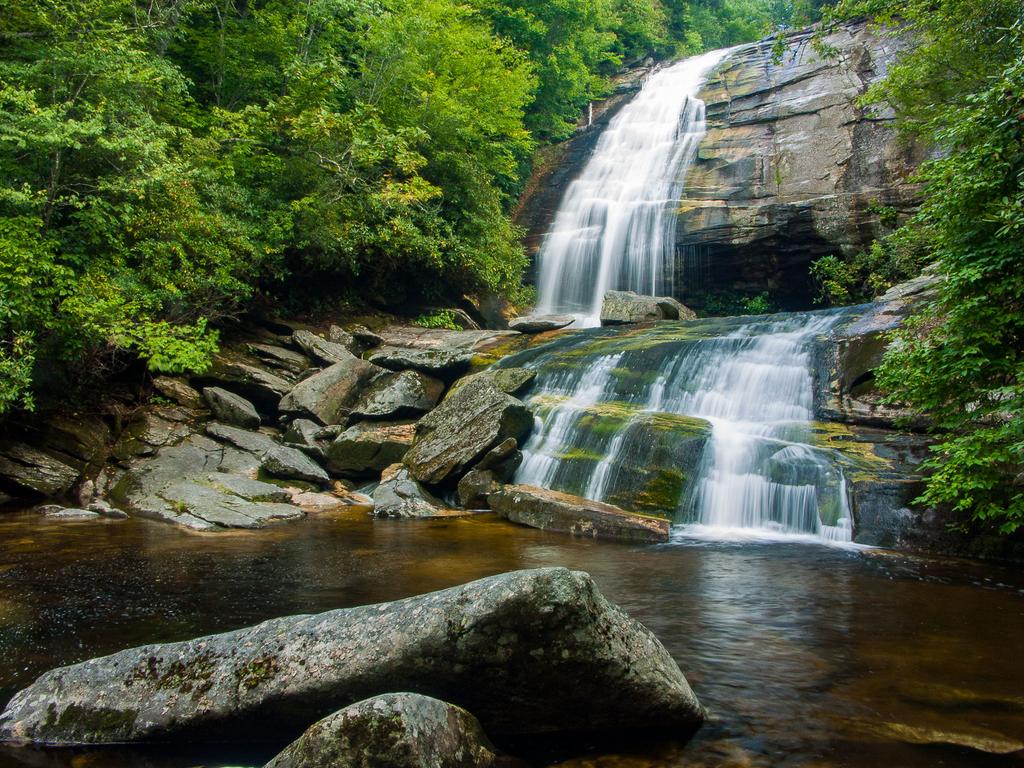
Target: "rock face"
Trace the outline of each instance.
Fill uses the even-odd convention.
[[[914,308],[933,294],[938,278],[927,272],[916,279],[897,285],[864,307],[854,309],[852,321],[840,325],[836,331],[817,343],[814,350],[818,391],[815,398],[817,418],[891,428],[897,419],[910,417],[903,409],[882,402],[883,396],[874,385],[875,369],[880,365],[888,343],[887,334],[902,325]]]
[[[396,690],[427,693],[472,711],[490,734],[571,731],[679,730],[698,726],[705,714],[676,664],[653,634],[603,597],[588,575],[560,567],[506,573],[435,593],[384,604],[269,620],[253,627],[178,643],[143,646],[48,672],[12,699],[0,718],[0,741],[60,744],[98,744],[159,739],[232,741],[273,733],[279,737],[298,736],[312,723],[367,697]]]
[[[379,367],[345,352],[350,359],[336,363],[300,382],[281,399],[279,409],[286,414],[311,417],[323,424],[336,424],[344,422],[363,389],[384,372]]]
[[[740,47],[712,72],[699,96],[707,106],[707,130],[694,164],[689,168],[676,222],[675,297],[690,307],[703,307],[709,293],[731,290],[752,296],[767,291],[778,305],[792,309],[809,308],[815,292],[808,273],[808,263],[824,255],[864,250],[896,220],[904,217],[916,207],[917,191],[906,180],[926,154],[920,147],[905,144],[895,135],[891,112],[874,113],[855,105],[855,99],[883,76],[901,49],[913,42],[870,30],[861,22],[839,27],[823,41],[839,51],[834,57],[816,52],[810,29],[788,35],[786,49],[778,63],[772,59],[773,38]],[[563,193],[587,161],[603,122],[597,121],[597,128],[549,150],[551,168],[540,167],[520,203],[516,219],[528,228],[527,245],[535,253],[551,225]]]
[[[603,300],[600,320],[602,325],[614,325],[649,322],[664,320],[691,320],[696,318],[695,313],[671,297],[656,297],[644,296],[631,291],[607,291]]]
[[[840,27],[824,41],[839,52],[833,57],[816,51],[810,29],[790,35],[781,61],[773,62],[771,39],[739,48],[714,71],[699,96],[706,104],[708,130],[686,179],[685,195],[677,219],[675,275],[681,301],[699,307],[707,291],[735,290],[752,295],[766,290],[779,305],[796,308],[809,307],[813,289],[808,272],[809,262],[824,255],[865,250],[894,220],[910,213],[916,204],[917,190],[905,180],[924,156],[921,149],[897,139],[890,112],[871,113],[855,105],[855,99],[882,76],[908,41],[870,30],[861,22]]]
[[[446,505],[427,491],[411,477],[407,468],[401,464],[394,464],[384,470],[379,484],[373,494],[374,516],[381,518],[421,518],[444,517],[461,514],[456,511],[448,509]]]
[[[437,484],[456,477],[469,468],[490,449],[508,438],[514,438],[520,443],[532,428],[532,415],[522,402],[500,390],[487,378],[478,378],[460,388],[426,416],[417,425],[417,438],[404,460],[412,475],[420,482]]]
[[[351,766],[364,766],[370,768],[495,768],[499,758],[477,719],[464,709],[430,697],[412,693],[390,693],[356,703],[316,723],[264,768],[341,768]]]
[[[556,491],[524,485],[508,485],[488,495],[488,503],[493,510],[510,521],[532,527],[581,537],[634,542],[664,542],[669,540],[669,520],[631,513],[611,505]]]

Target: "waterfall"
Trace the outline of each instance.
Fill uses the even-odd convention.
[[[630,290],[649,295],[672,293],[675,212],[685,183],[686,172],[705,133],[704,103],[696,97],[709,71],[730,52],[724,49],[699,55],[655,72],[645,82],[639,94],[616,115],[600,135],[596,148],[579,177],[568,186],[538,255],[538,311],[579,314],[582,325],[596,325],[605,291],[609,289]]]
[[[815,337],[828,332],[844,315],[835,311],[752,318],[731,318],[663,324],[637,329],[594,329],[571,334],[552,344],[506,360],[502,365],[536,368],[537,377],[529,399],[537,422],[515,482],[550,487],[642,511],[670,513],[684,529],[698,534],[726,535],[738,531],[810,535],[829,541],[850,541],[851,529],[845,479],[839,457],[814,441],[812,347]]]

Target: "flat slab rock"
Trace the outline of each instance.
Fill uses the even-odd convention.
[[[571,325],[576,319],[573,315],[551,314],[542,314],[538,315],[530,315],[513,318],[508,324],[510,329],[524,333],[538,333],[561,329]]]
[[[669,540],[669,524],[668,520],[628,512],[612,505],[553,490],[524,485],[507,485],[488,495],[487,500],[492,510],[512,522],[536,528],[590,538],[637,542],[665,542]]]
[[[52,744],[104,744],[150,740],[211,741],[252,740],[271,732],[278,738],[296,738],[313,723],[358,701],[395,690],[427,693],[473,712],[489,734],[642,730],[679,731],[698,727],[705,713],[673,658],[651,632],[603,597],[588,574],[561,568],[543,568],[502,574],[441,591],[389,603],[270,620],[252,627],[182,642],[143,646],[47,672],[13,698],[0,716],[0,742]]]
[[[271,761],[265,768],[341,768],[345,766],[378,766],[390,768],[493,768],[514,764],[499,757],[476,718],[464,709],[437,699],[413,693],[389,693],[358,702],[316,723]]]

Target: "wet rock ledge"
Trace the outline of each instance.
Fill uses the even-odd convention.
[[[546,341],[566,320],[523,321],[523,331],[445,330],[390,325],[376,334],[358,326],[347,330],[334,326],[321,335],[305,328],[252,329],[220,351],[209,370],[190,379],[162,377],[152,380],[152,397],[119,425],[101,417],[78,415],[50,419],[42,433],[0,441],[0,488],[22,497],[63,500],[69,511],[45,507],[51,519],[106,520],[133,515],[170,522],[194,531],[214,532],[237,528],[257,529],[351,506],[368,507],[377,517],[404,518],[448,517],[489,508],[493,492],[509,481],[522,459],[519,448],[532,430],[533,416],[520,398],[535,374],[527,369],[488,369],[489,363],[532,343]],[[519,502],[502,501],[500,514],[513,522],[576,535],[632,541],[667,541],[668,524],[562,494],[557,498],[533,494],[528,514],[508,510]],[[466,482],[480,485],[470,497],[456,490]],[[355,490],[366,485],[371,496]]]
[[[161,740],[182,743],[289,740],[324,718],[270,764],[277,766],[321,765],[311,759],[349,723],[370,717],[379,706],[392,710],[393,739],[407,740],[408,732],[449,710],[458,734],[432,733],[433,745],[415,736],[411,748],[448,750],[451,738],[474,737],[466,747],[483,760],[490,749],[481,731],[471,735],[474,716],[488,735],[657,731],[683,736],[700,725],[705,713],[676,663],[653,634],[603,597],[587,574],[559,567],[505,573],[434,593],[389,603],[270,620],[252,627],[182,642],[142,646],[51,671],[14,697],[0,717],[0,742],[54,745],[93,745]],[[450,705],[404,696],[353,706],[356,702],[395,691],[434,697]]]

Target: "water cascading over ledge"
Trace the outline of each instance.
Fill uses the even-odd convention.
[[[671,515],[687,532],[729,536],[737,531],[808,535],[831,541],[850,541],[852,531],[842,457],[820,443],[813,419],[813,382],[811,347],[815,337],[828,332],[845,317],[841,311],[748,318],[728,318],[630,328],[581,331],[503,361],[502,366],[529,366],[539,373],[528,398],[537,422],[515,482],[558,489],[642,512]]]
[[[673,293],[675,212],[684,186],[687,168],[692,162],[705,132],[704,105],[696,96],[708,73],[729,54],[729,50],[718,50],[694,57],[657,71],[646,81],[640,93],[619,112],[604,131],[582,173],[566,190],[550,231],[546,234],[538,255],[538,313],[577,313],[583,325],[596,325],[605,291],[616,289],[654,295]]]

